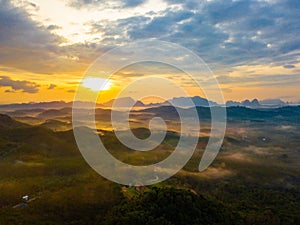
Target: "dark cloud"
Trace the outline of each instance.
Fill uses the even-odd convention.
[[[8,90],[3,91],[6,93],[15,93],[15,91],[7,89]]]
[[[10,78],[6,76],[1,76],[0,79],[0,87],[9,87],[13,90],[5,90],[5,92],[9,92],[20,91],[28,93],[36,93],[40,90],[38,89],[39,85],[33,82],[31,82],[23,80],[13,80]]]
[[[296,67],[293,65],[284,65],[283,67],[287,69],[291,69]]]
[[[30,15],[20,8],[17,8],[11,5],[10,1],[4,0],[0,0],[0,49],[1,47],[0,56],[0,64],[26,70],[37,72],[43,72],[43,73],[49,69],[49,61],[53,59],[53,56],[57,55],[58,49],[58,45],[62,42],[62,38],[50,33],[46,28],[30,19]]]
[[[56,88],[57,86],[54,84],[50,84],[48,88],[48,90],[52,90]]]
[[[30,19],[28,14],[23,10],[21,8],[17,8],[11,5],[8,1],[4,0],[0,0],[0,27],[1,31],[0,36],[0,44],[9,46],[40,47],[52,45],[56,46],[61,40],[58,36],[52,35],[43,27]]]
[[[30,5],[35,8],[38,8],[38,5],[34,3],[30,2],[29,3]]]
[[[0,65],[37,73],[46,74],[50,74],[63,72],[76,71],[86,68],[86,62],[90,63],[103,49],[97,49],[93,44],[85,43],[61,46],[59,45],[66,41],[64,38],[52,33],[53,29],[59,29],[59,27],[55,25],[51,25],[46,27],[39,23],[32,20],[30,14],[23,9],[12,5],[10,1],[6,0],[0,0]]]
[[[135,7],[140,5],[144,3],[145,2],[147,1],[143,0],[127,0],[123,1],[125,0],[121,1],[124,2],[124,7]]]
[[[54,30],[61,29],[61,27],[56,25],[49,25],[47,28],[47,30]]]

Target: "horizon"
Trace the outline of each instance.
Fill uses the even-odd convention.
[[[226,103],[238,103],[243,104],[241,103],[249,101],[250,103],[257,100],[258,101],[260,105],[264,106],[271,105],[275,105],[279,103],[284,103],[290,105],[294,104],[296,105],[300,105],[300,101],[291,102],[287,101],[285,101],[282,99],[259,99],[255,98],[253,99],[244,99],[240,101],[230,100],[226,100],[225,104]],[[121,98],[111,99],[107,100],[109,101],[102,102],[98,102],[95,104],[99,105],[103,105],[112,101],[120,99],[128,99],[132,100],[136,102],[140,102],[146,105],[150,105],[161,104],[174,99],[184,98],[186,97],[175,97],[171,99],[163,100],[155,102],[149,101],[138,100],[131,97],[119,97]],[[54,100],[52,101],[45,101],[37,102],[39,101],[24,102],[4,103],[0,103],[1,106],[18,104],[16,105],[29,104],[27,105],[34,104],[38,104],[57,103],[64,103],[68,104],[69,103],[73,103],[74,101]],[[204,99],[210,101],[204,97],[200,96],[192,96],[188,98],[201,97],[199,98]],[[274,102],[273,104],[271,103],[264,103],[267,102]],[[217,102],[215,102],[219,105],[223,105]],[[88,103],[90,102],[84,101],[82,101]]]

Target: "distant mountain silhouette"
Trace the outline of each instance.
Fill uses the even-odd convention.
[[[174,98],[170,100],[167,101],[169,102],[173,105],[179,107],[188,107],[201,106],[206,107],[219,105],[217,103],[212,101],[208,101],[208,100],[199,96],[195,96],[191,98],[185,97]]]
[[[229,100],[229,101],[226,102],[226,106],[229,107],[242,106],[242,103],[241,102]]]
[[[176,107],[188,108],[198,106],[206,107],[213,106],[218,106],[218,103],[214,102],[215,101],[210,101],[206,99],[199,96],[195,96],[193,97],[175,97],[164,102],[160,103],[154,103],[146,105],[146,106],[151,107],[166,106],[170,106],[172,105]]]
[[[223,106],[215,102],[199,96],[192,97],[175,97],[166,101],[159,103],[144,104],[142,101],[136,101],[130,97],[126,97],[117,99],[113,99],[101,104],[96,104],[96,108],[103,107],[111,108],[114,103],[116,107],[128,107],[132,105],[136,107],[148,107],[173,106],[184,108],[196,107]],[[0,112],[7,112],[13,116],[22,116],[31,112],[33,113],[42,113],[44,110],[53,109],[71,108],[73,106],[73,102],[55,101],[50,102],[28,103],[12,104],[0,105]],[[246,100],[239,102],[230,100],[226,102],[226,107],[240,106],[244,106],[250,108],[274,108],[279,107],[300,105],[300,102],[291,103],[285,102],[280,99],[273,99],[259,100],[255,99],[251,100],[246,99]],[[80,108],[90,108],[95,106],[95,103],[89,102],[76,102],[76,106]]]
[[[33,103],[35,102],[29,103],[11,104],[4,105],[0,105],[0,109],[18,109],[22,110],[27,109],[43,109],[58,108],[56,109],[67,107],[72,107],[72,102],[57,101],[53,101],[51,102],[45,102]]]
[[[18,114],[25,111],[23,110],[37,112],[41,111],[40,112],[46,109],[55,109],[70,108],[73,106],[73,102],[55,101],[51,101],[49,102],[36,102],[24,103],[10,104],[0,105],[0,110],[4,111],[11,110],[19,110]],[[79,102],[81,101],[77,102],[77,106],[80,106],[80,108],[89,108],[94,106],[95,104],[96,103],[90,102]],[[96,106],[99,107],[102,105],[100,104],[96,104]]]
[[[256,99],[251,100],[253,101],[246,100],[242,102],[242,105],[247,107],[258,108],[261,106],[258,100]]]
[[[231,100],[226,102],[226,106],[228,107],[237,106],[243,106],[251,108],[266,108],[270,107],[271,108],[282,107],[290,105],[300,105],[298,104],[288,103],[283,101],[280,99],[272,99],[260,100],[254,99],[251,101],[247,99],[241,102],[235,101],[231,101]]]
[[[260,101],[261,105],[270,106],[274,106],[278,107],[287,106],[288,104],[280,99],[268,99]]]
[[[226,104],[227,107],[238,106],[242,106],[252,108],[260,108],[261,106],[261,105],[257,99],[254,99],[251,101],[247,99],[241,102],[233,101],[227,101]]]
[[[125,97],[123,98],[113,99],[107,102],[101,104],[102,106],[107,107],[112,107],[114,105],[116,107],[128,107],[134,105],[136,107],[143,107],[145,106],[143,102],[139,101],[136,101],[130,97]]]

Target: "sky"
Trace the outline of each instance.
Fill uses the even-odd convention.
[[[280,98],[286,101],[300,101],[299,91],[300,81],[300,0],[230,0],[226,1],[220,0],[121,0],[0,0],[0,103],[7,103],[62,100],[71,101],[79,84],[86,85],[89,91],[95,91],[87,81],[81,81],[82,77],[91,64],[100,56],[113,48],[149,38],[175,43],[187,48],[202,58],[211,69],[219,83],[225,99],[238,101],[248,98],[269,99]],[[102,91],[103,101],[113,98],[124,86],[135,79],[150,75],[154,75],[171,78],[179,85],[189,90],[189,95],[201,95],[201,92],[184,79],[185,75],[173,68],[162,68],[158,65],[132,65],[117,72]],[[142,87],[135,91],[144,91]],[[173,92],[166,87],[166,92]]]

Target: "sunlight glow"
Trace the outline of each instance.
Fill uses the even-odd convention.
[[[82,82],[82,86],[88,88],[93,91],[98,91],[109,90],[111,86],[111,84],[110,80],[102,78],[85,78]]]

